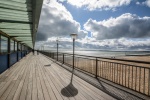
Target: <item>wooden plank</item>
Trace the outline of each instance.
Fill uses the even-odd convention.
[[[51,79],[47,73],[45,73],[45,75],[53,91],[56,96],[57,99],[59,100],[63,100],[62,96],[61,95],[60,91],[58,91]],[[44,66],[44,65],[43,64],[43,66]],[[45,72],[46,72],[46,71],[45,70]]]
[[[20,100],[25,100],[26,98],[26,92],[27,94],[26,90],[27,92],[28,80],[29,82],[30,69],[31,68],[30,65],[31,67],[30,62],[33,60],[31,60],[27,63],[26,67],[27,67],[26,71],[27,69],[26,73],[23,74],[26,74],[24,78],[22,79],[24,79],[24,83],[20,94]]]
[[[50,100],[50,97],[48,91],[46,87],[46,85],[45,81],[46,81],[42,75],[41,72],[43,70],[40,70],[40,64],[39,63],[37,64],[38,68],[38,72],[41,84],[41,86],[43,90],[44,99],[46,100]],[[37,62],[39,62],[39,59],[37,57]]]
[[[41,84],[38,70],[38,66],[36,64],[37,70],[37,74],[36,72],[37,76],[36,74],[37,81],[37,85],[38,95],[38,99],[40,100],[44,100],[43,92]]]
[[[15,77],[13,72],[13,76],[11,73],[11,76],[7,77],[6,80],[7,80],[1,89],[0,94],[0,98],[2,95],[11,83],[11,82],[14,78]],[[20,73],[15,74],[18,75]]]
[[[74,79],[75,75],[73,77],[73,82],[71,83],[73,83],[75,87],[77,87],[81,95],[82,94],[85,98],[86,99],[91,99],[89,100],[98,99],[96,98],[92,98],[90,89],[88,92],[87,92],[85,88],[81,87],[78,83],[77,85],[76,82]],[[58,77],[61,82],[65,79],[66,79],[65,82],[70,82],[71,78],[71,73],[69,73],[65,72],[65,77],[64,75],[64,77],[62,77],[62,74],[54,73],[55,74],[57,75],[55,76],[60,76]],[[54,67],[56,68],[52,67],[55,71],[51,71],[54,72],[58,70],[58,68]],[[60,69],[62,73],[64,73],[64,71],[61,69]],[[70,74],[68,75],[66,75],[66,74]]]
[[[16,80],[15,84],[11,90],[7,98],[5,99],[8,100],[12,100],[19,85],[20,81],[21,80]]]
[[[95,97],[98,97],[100,99],[113,99],[113,98],[105,93],[94,87],[90,84],[75,76],[74,78],[74,82],[80,85],[78,86],[81,88],[83,88],[84,86],[84,90],[88,91],[90,95],[92,94],[95,96],[92,96],[96,99]],[[67,72],[63,72],[66,73],[67,75]],[[63,69],[62,68],[62,70],[63,70]]]
[[[61,84],[57,79],[57,77],[54,77],[53,73],[49,72],[49,76],[51,79],[53,83],[59,92],[61,92],[61,88],[62,89],[65,87],[62,85]],[[61,94],[62,98],[65,100],[69,100],[69,98],[64,96]],[[66,94],[66,95],[70,95],[69,92],[70,91],[65,90],[67,91]]]
[[[47,80],[46,73],[44,72],[47,72],[43,69],[41,69],[41,75],[42,75],[46,85],[49,95],[51,100],[57,100],[56,96],[50,85],[49,80],[48,78]]]
[[[73,78],[73,82],[74,86],[78,89],[78,94],[75,96],[71,96],[70,98],[71,93],[71,89],[66,91],[67,96],[63,96],[60,91],[67,86],[70,82],[71,76],[72,73],[69,72],[63,68],[59,66],[45,57],[41,55],[34,55],[30,54],[22,60],[8,71],[1,75],[0,77],[3,81],[4,82],[0,82],[0,88],[1,86],[0,93],[0,100],[26,100],[98,100],[102,99],[100,100],[108,99],[106,100],[115,99],[110,96],[91,85],[78,77],[74,75]],[[47,67],[43,65],[47,65],[51,63],[51,66]],[[7,76],[6,78],[4,77]]]
[[[12,81],[10,85],[9,85],[7,90],[4,92],[3,93],[3,94],[0,99],[1,100],[5,100],[9,94],[11,90],[15,83],[15,81]]]
[[[22,77],[23,76],[22,73],[24,73],[25,67],[20,67],[20,72],[19,70],[20,74],[18,75],[19,76],[13,79],[16,80],[15,84],[11,90],[11,91],[6,100],[12,100],[12,99],[14,96],[18,87]],[[24,64],[24,63],[23,62],[23,64]]]
[[[18,79],[14,78],[13,80],[15,81],[15,84],[11,90],[7,98],[7,100],[8,100],[12,99],[16,91],[19,84],[20,80],[22,76],[23,75],[19,76],[21,75],[18,75]],[[23,73],[22,72],[21,70],[24,70],[25,68],[20,69],[22,68],[20,68],[19,74]]]
[[[96,87],[94,87],[89,84],[87,87],[84,85],[86,82],[80,79],[81,80],[74,79],[77,78],[74,74],[73,77],[73,82],[75,86],[79,87],[82,91],[81,93],[86,93],[88,94],[84,94],[86,97],[91,98],[91,96],[90,97],[88,96],[92,94],[93,95],[98,95],[100,94],[96,94],[94,93],[95,89],[94,88]],[[65,73],[66,77],[65,75],[66,79],[70,79],[71,74],[70,74],[63,69],[61,67],[62,72]],[[98,96],[94,96],[94,98],[92,95],[92,98],[95,99],[102,99],[102,97],[98,98],[95,98]],[[58,70],[56,68],[56,66],[54,70]],[[61,78],[61,77],[59,74],[60,78]],[[94,91],[92,89],[93,87]],[[92,88],[89,88],[90,87]],[[88,91],[89,92],[87,92],[87,91]],[[104,98],[103,97],[103,99],[104,99]]]
[[[37,83],[36,74],[38,72],[36,71],[35,61],[34,61],[34,65],[33,65],[33,72],[32,72],[33,75],[32,75],[33,76],[33,86],[32,86],[32,100],[38,100],[38,96],[37,95],[39,94],[37,93],[37,84],[36,84]],[[34,59],[35,60],[35,59]]]
[[[30,66],[31,66],[30,72],[29,79],[28,83],[29,81],[28,85],[27,90],[26,100],[32,100],[32,91],[33,79],[32,73],[33,71],[33,64],[31,62]]]
[[[72,83],[78,90],[79,95],[83,95],[79,97],[81,98],[75,96],[76,99],[82,99],[80,98],[84,99],[82,98],[87,99],[94,100],[88,93],[87,95],[87,91],[83,91],[86,90],[79,85],[74,82],[74,78]],[[70,83],[71,79],[71,74],[67,77],[68,76],[63,76],[62,78],[62,74],[52,73],[56,75],[53,75],[53,78],[55,76],[59,76],[56,78],[60,81],[62,82],[60,83],[64,83],[63,80],[66,79],[65,81],[66,83]],[[54,72],[56,71],[52,71],[50,72]],[[90,92],[89,90],[88,92]],[[56,68],[56,67],[55,66],[55,68]],[[63,71],[62,70],[62,72],[63,72]],[[66,74],[66,73],[65,72],[65,74]],[[71,90],[70,89],[70,91],[71,91]]]
[[[77,99],[77,100],[85,100],[86,98],[82,94],[79,94],[75,96],[75,99]],[[65,77],[64,80],[60,82],[64,84],[64,87],[67,86],[69,82],[66,83]],[[63,74],[61,73],[62,71],[61,70],[57,70],[57,72],[56,73],[60,73],[62,77],[64,76],[64,73]],[[53,70],[51,70],[52,68],[49,70],[49,68],[46,69],[46,71],[48,71],[47,73],[50,73],[53,72]],[[42,62],[45,62],[47,59],[44,58],[42,59],[43,60]],[[54,77],[57,79],[57,76]],[[51,74],[49,76],[51,76]],[[52,62],[49,62],[52,63]],[[54,82],[57,83],[57,82]],[[51,66],[52,67],[52,66]],[[49,71],[48,70],[49,70]],[[70,98],[69,98],[70,99]]]
[[[87,87],[84,87],[84,90],[83,87],[80,86],[80,85],[84,85],[86,82],[82,80],[81,82],[81,78],[80,81],[78,80],[78,81],[76,81],[76,79],[75,78],[77,77],[75,76],[74,80],[75,80],[75,82],[78,82],[78,84],[74,84],[80,87],[80,89],[82,89],[83,91],[82,92],[83,95],[87,96],[87,94],[83,94],[83,93],[85,93],[87,89],[90,90],[90,91],[88,91],[89,93],[88,95],[95,94],[95,95],[99,95],[102,92],[103,93],[103,96],[105,94],[105,96],[111,97],[109,95],[106,95],[106,93],[104,93],[101,91],[100,90],[98,91],[99,93],[98,94],[95,94],[94,90],[95,91],[95,87],[94,87],[89,84],[88,85]],[[55,66],[54,69],[57,69],[55,71],[62,72],[60,73],[60,77],[63,77],[63,73],[66,73],[64,74],[65,75],[65,74],[68,74],[68,71],[64,71],[64,69],[62,68],[61,69],[58,69],[58,67],[56,67],[56,64]],[[99,97],[99,99],[105,99],[102,96],[101,97],[100,96],[98,96]],[[91,88],[89,88],[89,86],[93,88],[93,91],[91,92]],[[65,81],[67,80],[68,78],[70,78],[70,77],[65,78],[66,80]],[[43,59],[43,61],[46,61],[46,59]],[[112,99],[112,97],[108,99]],[[68,75],[71,76],[71,74]],[[62,79],[62,82],[64,79]],[[97,99],[94,97],[94,99]],[[54,71],[52,71],[53,73]],[[49,69],[52,70],[52,69]],[[57,76],[57,75],[54,75]],[[81,84],[81,83],[83,83]],[[78,85],[78,84],[80,84]],[[56,72],[55,72],[56,73]],[[79,81],[79,82],[78,81]],[[98,90],[98,89],[97,89]]]
[[[24,82],[27,70],[28,65],[27,67],[28,61],[31,59],[27,60],[26,64],[23,64],[25,65],[21,67],[25,67],[25,71],[24,69],[23,74],[20,80],[19,86],[18,87],[13,98],[13,100],[19,100],[21,92]]]

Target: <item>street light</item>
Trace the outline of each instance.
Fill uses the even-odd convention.
[[[44,45],[41,46],[41,51],[44,51]]]
[[[56,41],[57,43],[57,62],[58,60],[58,41],[59,43],[58,37]]]
[[[78,35],[74,33],[70,35],[72,37],[73,41],[73,70],[74,68],[74,52],[75,48],[74,50],[75,43],[74,43],[77,36]]]

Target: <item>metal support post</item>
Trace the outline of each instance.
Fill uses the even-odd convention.
[[[64,63],[64,53],[63,55],[63,65]]]
[[[58,41],[57,43],[57,62],[58,60]]]
[[[74,38],[73,40],[73,70],[74,68],[74,46],[75,42],[74,44],[75,40]]]
[[[19,61],[19,42],[17,42],[17,61]]]
[[[8,38],[8,48],[7,46],[8,50],[8,69],[10,66],[10,38]]]
[[[96,56],[96,79],[98,76],[97,74],[98,70],[97,72],[98,68],[98,61]]]

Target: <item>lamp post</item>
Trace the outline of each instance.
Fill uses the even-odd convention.
[[[74,33],[70,35],[72,37],[73,41],[73,70],[74,68],[74,52],[75,48],[74,50],[75,43],[75,40],[77,36],[78,35]]]
[[[58,41],[59,43],[58,37],[56,41],[57,43],[57,62],[58,60]]]
[[[45,52],[44,51],[44,45],[41,46],[41,51]]]

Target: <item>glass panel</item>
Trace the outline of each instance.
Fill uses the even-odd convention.
[[[18,46],[18,50],[21,51],[21,46],[19,42]]]
[[[6,37],[2,36],[1,37],[1,53],[7,53],[8,51],[7,46],[8,48],[8,39]]]
[[[24,45],[22,45],[22,51],[24,51]]]
[[[0,3],[0,7],[12,9],[16,10],[29,11],[32,9],[28,9],[23,7],[18,7],[6,5]]]
[[[25,49],[27,52],[27,47],[25,45]]]
[[[27,33],[28,34],[32,32],[31,30],[20,30],[8,29],[1,29],[1,31],[3,31],[7,33],[21,33],[19,34],[24,33],[24,34]]]
[[[17,32],[19,33],[11,32],[13,33],[8,33],[9,35],[20,36],[26,36],[31,37],[31,33],[25,33],[23,30],[22,32],[24,33],[21,33]]]
[[[18,29],[24,29],[31,30],[32,29],[32,25],[31,24],[27,24],[13,23],[3,22],[0,24],[0,28],[6,28],[13,29],[11,28],[16,29],[20,30]],[[31,36],[31,35],[30,34],[30,36]]]
[[[0,3],[1,4],[8,6],[21,7],[27,8],[25,7],[29,6],[24,3],[21,3],[15,2],[8,0],[10,1],[6,0],[1,1],[3,0],[1,0]],[[30,4],[30,6],[31,6],[31,5]]]
[[[10,42],[10,52],[14,52],[14,41],[12,39]]]
[[[15,42],[15,51],[17,51],[17,42]]]
[[[6,12],[4,13],[10,13],[23,15],[27,15],[31,16],[33,14],[31,12],[23,11],[14,10],[10,9],[0,8],[0,12],[4,12],[2,13]]]
[[[4,15],[0,15],[0,19],[2,19],[2,20],[15,20],[15,21],[25,21],[25,22],[32,22],[32,19],[27,18],[25,19],[24,17],[23,19],[20,19],[20,17],[13,17],[13,16],[4,16]],[[0,13],[1,14],[1,13]]]
[[[1,18],[2,16],[5,17],[3,16],[8,17],[21,19],[25,19],[32,18],[31,16],[20,14],[22,15],[18,14],[14,14],[13,12],[11,13],[6,12],[2,12],[0,13],[1,15],[2,13]]]

